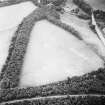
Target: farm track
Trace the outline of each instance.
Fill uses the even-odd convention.
[[[57,99],[71,97],[71,98],[74,97],[74,98],[81,97],[89,97],[87,96],[92,97],[105,97],[105,95],[91,94],[82,94],[78,95],[61,95],[51,96],[41,97],[29,98],[23,99],[19,99],[11,101],[6,102],[2,102],[0,105],[6,105],[7,103],[11,105],[11,104],[19,102],[27,101],[31,101],[35,100],[33,101],[40,100],[53,99]]]

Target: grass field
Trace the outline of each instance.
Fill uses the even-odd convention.
[[[54,25],[49,22],[45,20],[44,20],[35,24],[34,28],[31,34],[30,40],[26,56],[25,61],[23,68],[21,80],[21,86],[34,86],[41,85],[54,82],[56,81],[63,80],[68,77],[77,76],[82,75],[93,70],[98,70],[96,69],[103,66],[103,61],[90,49],[81,41],[79,40],[70,33],[67,32]]]

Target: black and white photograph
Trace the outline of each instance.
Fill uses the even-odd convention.
[[[0,105],[105,105],[105,0],[0,0]]]

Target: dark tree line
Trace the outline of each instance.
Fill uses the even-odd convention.
[[[94,15],[96,19],[100,19],[105,22],[105,11],[99,10],[95,10],[94,13]]]

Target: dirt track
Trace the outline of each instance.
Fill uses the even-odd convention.
[[[14,103],[19,102],[28,101],[35,100],[33,101],[37,100],[40,100],[53,99],[65,98],[70,97],[88,97],[86,96],[93,97],[103,97],[101,96],[105,97],[105,95],[101,95],[95,94],[97,95],[91,94],[82,94],[78,95],[62,95],[54,96],[40,97],[32,98],[26,99],[22,99],[18,100],[20,99],[11,101],[1,103],[1,105],[11,104]]]

